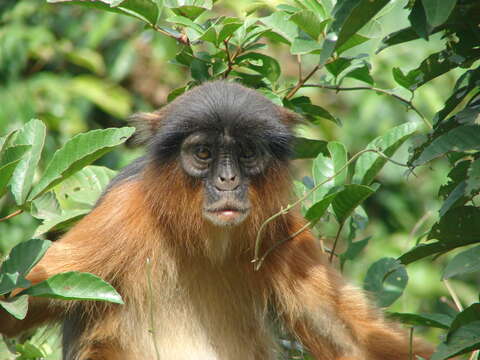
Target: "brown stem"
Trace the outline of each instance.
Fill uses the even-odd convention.
[[[413,104],[412,99],[410,100],[404,98],[390,91],[376,87],[366,86],[344,87],[327,85],[319,84],[304,84],[303,87],[313,87],[338,91],[336,92],[343,91],[368,90],[377,92],[393,97],[407,105],[408,108],[413,110],[422,120],[426,124],[429,129],[433,128],[429,121],[425,117]]]
[[[308,75],[307,75],[303,78],[300,77],[297,83],[294,87],[285,97],[287,100],[293,97],[293,96],[299,89],[303,87],[307,80],[308,81],[320,68],[319,64],[318,66],[317,64]]]
[[[0,218],[0,222],[2,222],[19,215],[23,213],[23,210],[20,209],[2,218]]]
[[[162,29],[156,25],[150,25],[151,28],[156,31],[166,36],[174,39],[180,43],[185,45],[189,45],[191,43],[190,42],[186,34],[175,35],[168,32]]]

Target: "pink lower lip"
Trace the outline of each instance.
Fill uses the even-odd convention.
[[[224,210],[219,212],[221,216],[228,217],[232,217],[236,215],[237,213],[236,211],[230,210]]]

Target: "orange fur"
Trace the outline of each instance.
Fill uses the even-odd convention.
[[[266,174],[252,183],[249,190],[252,212],[244,223],[232,229],[218,228],[205,221],[201,214],[203,194],[200,185],[186,176],[175,163],[164,167],[147,167],[140,179],[119,184],[107,193],[96,208],[50,248],[46,255],[27,277],[34,284],[60,272],[75,270],[94,273],[113,284],[125,299],[125,306],[91,302],[35,301],[26,321],[20,322],[0,313],[0,332],[11,335],[48,320],[56,321],[65,314],[80,313],[85,329],[79,336],[75,360],[156,359],[155,342],[160,347],[160,359],[274,359],[279,351],[268,321],[267,308],[271,302],[287,326],[312,352],[317,360],[408,360],[408,337],[405,332],[386,322],[378,312],[370,306],[362,293],[348,285],[328,263],[308,231],[283,244],[272,252],[259,272],[254,272],[251,262],[256,235],[262,222],[288,203],[290,183],[286,169],[272,166]],[[289,213],[268,226],[263,239],[263,252],[304,225],[297,215]],[[431,349],[416,341],[415,353],[428,358]]]

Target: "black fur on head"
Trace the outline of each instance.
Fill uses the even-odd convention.
[[[221,133],[226,131],[233,137],[239,139],[247,139],[264,148],[274,158],[278,160],[285,160],[290,156],[292,135],[287,125],[282,121],[285,116],[281,109],[264,96],[253,90],[238,84],[225,81],[215,81],[203,84],[189,91],[178,98],[161,110],[162,119],[158,130],[150,140],[150,149],[156,161],[163,163],[176,156],[179,152],[182,141],[191,134],[197,131],[207,130]]]

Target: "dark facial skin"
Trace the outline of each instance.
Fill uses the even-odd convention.
[[[247,189],[252,178],[262,173],[267,165],[269,158],[267,153],[247,139],[239,139],[231,136],[225,129],[223,132],[213,131],[197,131],[190,135],[182,142],[180,156],[180,160],[183,168],[188,175],[202,180],[204,188],[203,216],[212,223],[218,226],[234,226],[243,222],[249,214],[250,206]]]

